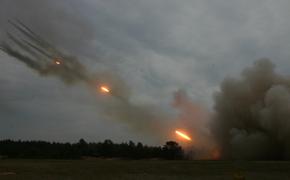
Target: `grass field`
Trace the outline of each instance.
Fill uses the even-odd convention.
[[[238,179],[243,175],[248,180],[283,180],[290,179],[290,162],[240,162],[218,161],[176,161],[142,160],[138,161],[120,160],[0,160],[0,180],[55,180],[64,180],[85,179],[83,180],[95,179],[99,180],[102,179],[109,180],[114,179],[127,180],[132,180],[136,179],[141,180],[157,179],[168,180],[198,179],[203,180],[212,179],[216,179],[220,180],[225,179]],[[239,171],[242,175],[237,175]]]

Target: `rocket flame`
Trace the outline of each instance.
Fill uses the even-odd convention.
[[[189,136],[184,133],[177,130],[175,132],[178,136],[182,137],[182,138],[187,140],[190,141],[192,140]]]
[[[56,65],[60,65],[61,63],[61,61],[59,59],[55,59],[54,62]]]
[[[109,93],[110,91],[110,89],[109,88],[105,86],[101,86],[100,88],[102,92]]]

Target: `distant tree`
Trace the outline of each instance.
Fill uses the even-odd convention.
[[[84,139],[80,139],[78,143],[80,146],[87,146],[88,145],[86,141]]]
[[[143,147],[143,144],[140,142],[137,143],[137,148],[140,149],[144,148]]]
[[[79,152],[80,156],[88,156],[89,149],[88,148],[88,144],[84,139],[80,139],[78,143],[76,145]]]
[[[129,146],[130,148],[134,148],[135,147],[135,143],[133,141],[129,141]]]
[[[178,145],[178,143],[174,141],[168,141],[163,147],[163,155],[165,159],[182,159],[184,155],[183,152],[182,147]]]
[[[113,154],[114,150],[114,143],[110,140],[106,140],[102,143],[101,147],[100,152],[102,156],[107,157],[113,157],[114,153]]]
[[[135,158],[140,159],[145,158],[146,154],[145,156],[145,151],[142,143],[138,142],[136,146],[134,156]]]
[[[105,140],[104,142],[96,143],[87,143],[84,139],[80,139],[77,143],[59,143],[53,142],[53,143],[41,141],[20,141],[4,140],[0,141],[0,156],[10,158],[39,158],[72,159],[81,158],[82,156],[105,157],[105,158],[118,157],[134,159],[151,158],[179,159],[183,159],[183,152],[181,147],[177,143],[173,141],[169,141],[162,147],[158,147],[148,146],[144,145],[140,142],[136,144],[132,141],[125,143],[116,144],[109,140]]]

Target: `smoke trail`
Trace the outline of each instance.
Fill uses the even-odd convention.
[[[216,116],[213,122],[213,131],[220,146],[223,158],[248,159],[290,159],[290,144],[289,140],[290,136],[290,79],[278,74],[274,71],[274,65],[267,59],[262,59],[254,63],[254,67],[246,68],[242,73],[240,79],[235,79],[227,78],[222,82],[220,91],[215,96],[215,106]]]
[[[17,20],[8,22],[18,31],[18,36],[10,33],[7,33],[9,39],[9,43],[5,42],[0,46],[2,51],[6,52],[10,56],[14,57],[36,71],[43,76],[55,76],[61,79],[64,83],[68,84],[72,84],[84,81],[89,82],[92,78],[88,73],[86,69],[76,58],[68,56],[62,53],[53,46],[39,36],[21,22]]]
[[[53,76],[58,78],[67,85],[74,85],[81,82],[87,85],[94,92],[98,91],[98,90],[102,84],[109,84],[111,99],[106,99],[106,102],[103,102],[102,111],[104,115],[111,119],[123,122],[129,125],[134,130],[141,133],[146,133],[151,135],[156,139],[164,140],[165,130],[166,126],[163,121],[168,118],[167,116],[155,107],[149,106],[144,106],[136,105],[130,102],[130,93],[129,89],[123,81],[109,72],[90,73],[82,63],[77,58],[66,55],[34,32],[24,24],[18,20],[8,22],[16,29],[17,34],[7,33],[9,40],[8,42],[3,42],[0,47],[1,50],[28,66],[30,68],[37,72],[42,76]]]

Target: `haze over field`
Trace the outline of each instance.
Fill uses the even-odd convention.
[[[45,0],[1,0],[0,5],[0,32],[1,48],[6,47],[0,54],[0,138],[37,139],[60,141],[75,141],[81,137],[89,141],[101,141],[105,139],[111,139],[115,141],[124,141],[131,140],[160,145],[170,138],[177,141],[187,148],[194,148],[200,157],[236,157],[249,159],[262,158],[290,158],[288,138],[289,96],[290,39],[289,2],[285,0],[272,1],[268,0],[256,0],[238,1],[226,0],[210,1],[206,0],[188,1],[158,0],[140,1],[126,0],[121,2],[117,1],[86,0],[82,1],[72,0],[53,1]],[[17,28],[17,18],[34,32],[50,44],[40,43]],[[175,129],[182,129],[191,136],[192,142],[185,142],[175,136]],[[11,51],[26,53],[34,46],[28,42],[35,43],[38,54],[30,53],[28,62]],[[109,95],[98,91],[101,84],[112,88]],[[23,47],[19,42],[26,42]],[[10,49],[2,43],[10,45]],[[50,61],[59,63],[52,65]],[[269,59],[258,60],[265,57]]]

